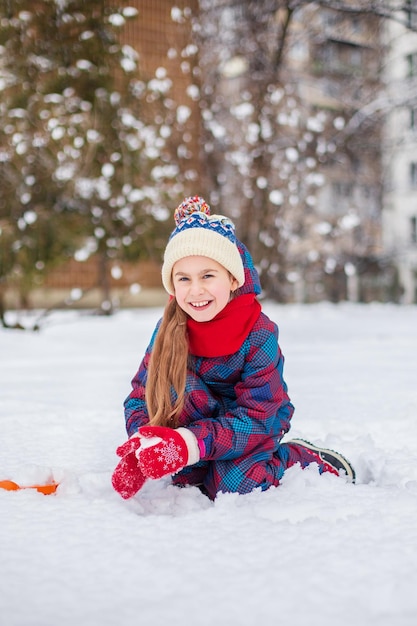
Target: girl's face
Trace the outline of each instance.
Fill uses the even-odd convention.
[[[172,277],[176,300],[181,309],[187,313],[194,320],[200,322],[210,321],[226,306],[230,299],[231,292],[238,288],[238,283],[223,266],[208,257],[200,256],[190,256],[177,261],[173,267]]]

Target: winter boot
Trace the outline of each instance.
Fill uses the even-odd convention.
[[[351,482],[355,482],[356,477],[354,468],[348,460],[341,454],[330,449],[319,447],[303,439],[293,439],[285,442],[288,446],[295,445],[301,447],[309,451],[313,457],[311,462],[314,462],[314,457],[316,457],[316,461],[320,467],[322,472],[328,471],[333,473],[339,475],[340,471],[344,472]]]

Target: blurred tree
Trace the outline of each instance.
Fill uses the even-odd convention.
[[[409,2],[334,0],[247,0],[200,0],[200,13],[194,24],[195,41],[199,43],[201,104],[204,135],[202,151],[211,203],[230,215],[237,223],[242,239],[249,245],[259,269],[266,294],[283,301],[309,298],[307,283],[323,289],[316,297],[346,298],[346,285],[356,271],[356,264],[362,266],[368,256],[374,264],[378,240],[381,183],[380,164],[381,117],[366,114],[366,106],[380,96],[382,88],[380,73],[382,50],[380,31],[382,18],[406,19],[405,9],[414,10]],[[336,193],[345,190],[350,202],[340,202]],[[343,281],[329,281],[328,275],[342,272]],[[351,120],[358,118],[358,112],[363,112],[360,125],[353,126]],[[330,214],[323,212],[325,204],[334,208]],[[328,196],[332,188],[337,201]]]
[[[140,74],[138,54],[132,47],[119,43],[119,33],[126,21],[136,17],[137,10],[122,3],[97,0],[65,0],[61,2],[46,0],[0,0],[0,182],[2,189],[0,201],[0,282],[13,281],[24,294],[44,277],[50,267],[73,255],[80,260],[95,252],[100,260],[104,311],[111,310],[107,280],[109,259],[126,258],[134,259],[157,254],[159,238],[163,242],[166,198],[180,198],[183,191],[178,166],[171,157],[173,102],[168,98],[171,84],[162,68],[146,81]]]

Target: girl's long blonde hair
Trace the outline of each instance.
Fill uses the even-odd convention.
[[[187,316],[173,297],[166,306],[161,323],[156,336],[148,367],[148,374],[145,392],[145,396],[150,424],[177,427],[179,423],[179,417],[184,407],[188,357]],[[171,395],[174,390],[176,398]]]

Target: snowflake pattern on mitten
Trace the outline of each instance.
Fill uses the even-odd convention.
[[[125,499],[130,498],[140,490],[146,481],[146,476],[141,472],[136,454],[140,446],[140,440],[138,436],[133,436],[126,442],[117,448],[116,452],[121,459],[113,473],[112,478],[112,484],[115,490]]]
[[[148,446],[145,443],[137,452],[139,466],[144,475],[148,478],[157,479],[167,475],[175,474],[186,466],[188,459],[188,451],[187,446],[182,436],[175,430],[170,428],[158,427],[153,427],[154,431],[157,428],[160,432],[156,435],[162,439],[154,445]],[[139,430],[140,436],[143,429],[146,433],[146,427]],[[145,442],[147,437],[144,437]]]

